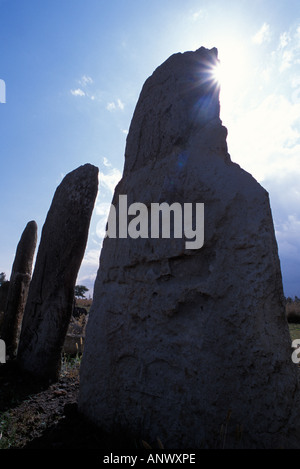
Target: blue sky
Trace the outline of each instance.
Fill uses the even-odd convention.
[[[92,287],[98,267],[104,226],[114,187],[120,178],[123,168],[126,137],[136,102],[144,82],[154,69],[174,53],[205,47],[217,47],[222,65],[221,118],[228,131],[228,147],[232,160],[248,171],[269,191],[286,296],[300,296],[300,15],[300,0],[208,0],[154,0],[150,2],[133,0],[0,0],[0,78],[6,83],[6,103],[0,105],[1,139],[1,219],[0,269],[9,277],[18,241],[28,221],[37,220],[40,234],[56,188],[66,174],[86,162],[99,166],[100,176],[99,193],[92,219],[88,244],[77,282]]]

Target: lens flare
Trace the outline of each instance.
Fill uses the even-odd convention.
[[[221,63],[217,63],[213,68],[211,72],[211,76],[214,81],[218,84],[221,85],[224,81],[225,75],[224,68]]]

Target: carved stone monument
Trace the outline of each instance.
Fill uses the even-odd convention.
[[[7,354],[11,359],[16,355],[21,326],[31,278],[33,261],[37,240],[37,225],[35,221],[30,221],[25,228],[18,244],[10,278],[10,280],[0,337],[4,340],[6,345]]]
[[[204,245],[197,249],[187,248],[185,236],[164,238],[119,236],[107,237],[104,241],[87,329],[81,370],[79,408],[83,414],[107,431],[125,430],[153,445],[158,437],[166,448],[263,448],[300,447],[299,422],[299,378],[297,366],[291,360],[291,341],[284,309],[281,272],[268,193],[253,177],[231,161],[226,142],[227,132],[219,117],[219,88],[213,77],[213,70],[217,63],[217,50],[200,49],[196,51],[173,55],[145,82],[134,113],[127,141],[123,176],[116,188],[112,203],[118,214],[120,195],[128,196],[128,205],[138,202],[149,208],[154,203],[181,204],[204,204]]]
[[[85,250],[88,236],[90,221],[98,189],[98,168],[90,164],[86,164],[67,174],[56,191],[43,228],[35,266],[29,291],[22,326],[17,358],[22,369],[42,378],[56,380],[59,374],[62,349],[73,309],[75,283]]]

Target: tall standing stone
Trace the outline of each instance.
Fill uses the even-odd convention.
[[[23,315],[28,294],[29,287],[31,279],[33,261],[37,240],[37,225],[35,221],[30,221],[25,228],[18,244],[12,269],[3,320],[0,337],[4,340],[6,345],[7,354],[11,359],[16,355]]]
[[[120,195],[128,195],[128,206],[134,202],[140,202],[150,209],[152,203],[193,203],[205,203],[204,245],[199,249],[186,249],[186,238],[105,238],[86,333],[85,347],[81,367],[79,410],[108,432],[123,429],[153,444],[158,436],[166,448],[207,448],[238,447],[261,448],[300,447],[299,420],[299,372],[291,358],[292,348],[284,309],[281,271],[268,194],[251,175],[232,162],[227,150],[227,131],[219,119],[219,90],[211,72],[217,61],[217,51],[202,48],[194,52],[173,55],[145,82],[134,113],[127,141],[123,176],[115,190],[113,201],[118,214]]]
[[[56,190],[43,228],[35,266],[29,291],[23,321],[17,357],[22,369],[33,374],[38,377],[55,380],[59,374],[62,349],[73,308],[75,283],[85,250],[88,236],[90,221],[98,189],[98,168],[90,164],[86,164],[67,174]]]

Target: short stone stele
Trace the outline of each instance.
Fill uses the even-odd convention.
[[[12,268],[3,321],[1,328],[0,337],[5,341],[7,354],[10,358],[14,358],[17,352],[18,343],[23,316],[27,298],[32,272],[33,260],[37,242],[37,225],[34,220],[27,223],[18,244]]]

